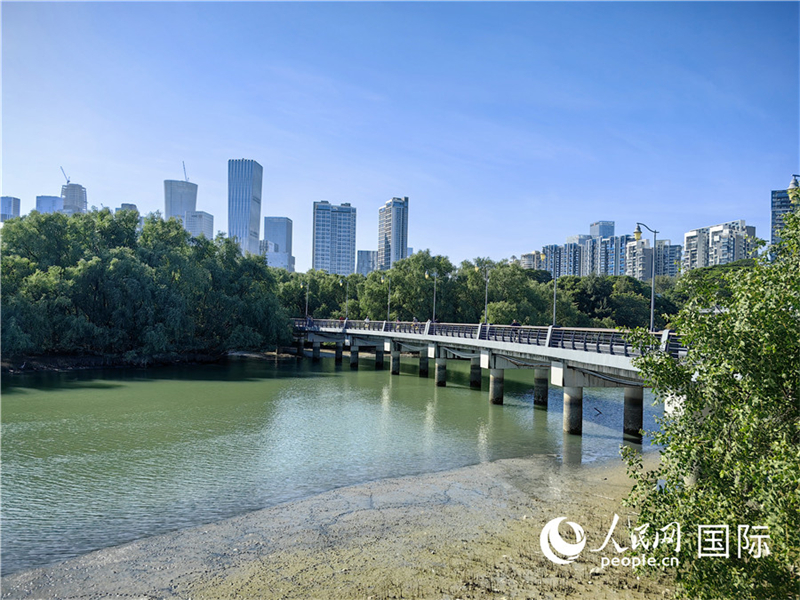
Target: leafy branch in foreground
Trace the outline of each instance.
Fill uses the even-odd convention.
[[[765,256],[754,268],[741,270],[727,277],[731,297],[721,299],[711,287],[698,285],[673,323],[689,353],[678,361],[652,347],[643,331],[634,335],[644,355],[636,361],[644,379],[660,399],[672,400],[676,410],[666,410],[659,431],[653,434],[654,443],[663,445],[660,467],[643,474],[639,455],[628,448],[623,452],[636,482],[627,502],[639,508],[641,523],[662,524],[678,521],[683,529],[683,541],[675,574],[682,593],[691,598],[796,598],[800,573],[800,216],[787,213],[780,246],[774,249],[772,263]],[[698,557],[697,525],[729,525],[730,557]],[[767,526],[769,554],[756,558],[746,551],[738,557],[738,525]],[[655,555],[669,556],[674,547],[656,548]]]

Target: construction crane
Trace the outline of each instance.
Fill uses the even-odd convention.
[[[60,168],[66,180],[67,185],[69,185],[70,181],[70,179],[66,174],[62,166]]]
[[[187,182],[189,182],[188,176],[187,176],[185,167],[185,163],[183,160],[182,162],[184,173],[186,183]]]

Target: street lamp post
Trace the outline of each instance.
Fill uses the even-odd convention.
[[[433,307],[432,319],[432,323],[436,324],[436,298],[437,284],[438,274],[435,270],[433,273],[434,283]],[[425,274],[426,280],[430,276],[426,270]]]
[[[346,282],[346,294],[345,313],[345,317],[346,321],[348,319],[349,295],[349,279],[347,279]],[[340,279],[339,283],[341,288],[343,284],[342,280]]]
[[[488,288],[490,277],[490,271],[488,266],[484,266],[485,290],[485,299],[484,320],[484,324],[488,324]],[[480,272],[480,267],[476,266],[475,269],[476,272]]]
[[[382,284],[384,281],[388,282],[387,306],[387,324],[390,320],[390,313],[391,291],[391,280],[388,274],[385,276],[381,277]]]
[[[308,318],[308,308],[309,298],[310,284],[306,282],[307,283],[301,283],[301,290],[304,286],[306,288],[305,309],[305,315],[306,321]]]
[[[637,222],[637,227],[634,233],[635,240],[638,241],[641,239],[642,233],[640,226],[644,227],[654,234],[653,248],[652,250],[653,254],[651,274],[651,294],[650,317],[650,332],[654,331],[654,310],[655,288],[656,260],[656,237],[658,232],[648,227],[646,224]]]
[[[555,327],[556,325],[556,301],[557,295],[556,297],[557,291],[557,273],[554,262],[554,267],[553,274],[554,272],[553,285],[554,289],[553,298],[553,313],[552,326]]]

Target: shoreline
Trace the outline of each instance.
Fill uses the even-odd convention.
[[[50,566],[14,573],[2,578],[2,598],[100,598],[125,595],[165,598],[365,598],[402,597],[479,598],[498,593],[511,597],[559,598],[573,593],[590,598],[613,592],[615,598],[661,597],[670,581],[642,581],[621,569],[598,572],[600,557],[584,553],[576,563],[561,567],[546,560],[539,547],[539,534],[545,522],[562,515],[583,524],[588,536],[604,534],[615,511],[622,519],[635,513],[619,504],[631,485],[620,459],[582,467],[566,465],[550,455],[494,461],[447,471],[382,480],[342,488],[213,523],[164,534],[97,551]],[[645,454],[646,469],[657,465],[658,455]]]

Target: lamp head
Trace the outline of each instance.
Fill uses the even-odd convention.
[[[634,232],[634,237],[637,242],[641,239],[642,233],[641,229],[639,224],[637,222],[637,227],[635,231]]]

